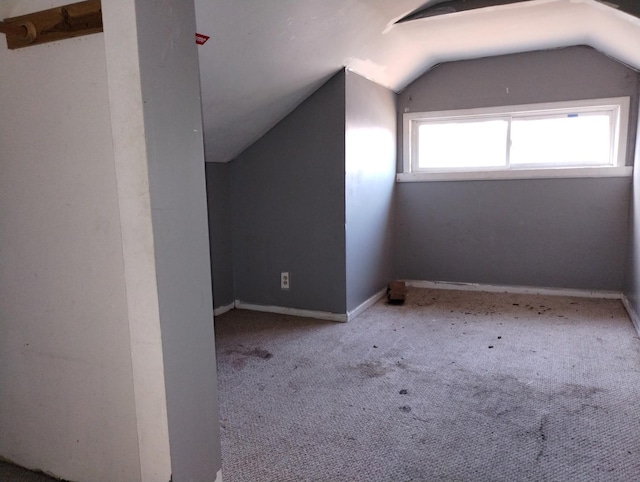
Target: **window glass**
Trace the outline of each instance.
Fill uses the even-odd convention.
[[[505,106],[449,111],[405,113],[403,117],[403,131],[404,145],[403,174],[432,173],[435,180],[450,172],[457,177],[469,172],[475,180],[483,176],[503,179],[510,175],[540,177],[543,173],[534,171],[547,171],[555,176],[561,170],[578,172],[580,176],[613,173],[609,168],[625,168],[629,109],[629,97],[622,97],[512,106]]]
[[[418,126],[418,167],[422,169],[450,169],[506,167],[508,121],[503,119],[496,120],[460,121],[451,121],[439,123],[426,123]]]
[[[606,114],[567,114],[569,115],[547,118],[513,118],[511,126],[511,139],[510,164],[514,166],[533,166],[537,165],[550,166],[595,165],[604,165],[611,164],[611,117]]]

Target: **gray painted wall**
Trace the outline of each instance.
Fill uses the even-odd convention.
[[[574,179],[401,183],[397,185],[396,264],[398,277],[414,279],[609,290],[621,290],[624,278],[631,179],[602,179]],[[443,64],[422,76],[400,94],[398,116],[400,127],[403,112],[455,109],[601,97],[630,96],[632,109],[630,144],[634,146],[638,99],[638,73],[584,46],[559,50],[529,53]],[[628,163],[632,163],[633,153],[631,149]]]
[[[443,281],[621,291],[625,258],[630,180],[626,178],[601,179],[554,179],[529,181],[500,181],[497,187],[490,182],[405,183],[398,190],[398,214],[397,223],[401,278]]]
[[[347,308],[350,312],[384,287],[392,277],[393,195],[395,184],[396,152],[396,94],[352,72],[346,71],[346,162],[345,166],[346,198],[346,255]]]
[[[232,227],[235,298],[248,303],[341,313],[346,312],[345,247],[344,227],[345,223],[344,173],[345,153],[345,73],[341,70],[294,111],[231,163],[231,197],[234,208]],[[280,290],[280,274],[283,270],[291,273],[291,290]]]
[[[636,126],[638,115],[638,74],[631,69],[599,53],[590,47],[581,46],[561,49],[500,56],[441,64],[424,74],[403,90],[399,97],[399,131],[401,131],[401,117],[403,112],[415,112],[460,109],[610,97],[631,96],[630,126]],[[628,140],[629,165],[634,155],[636,131],[632,127]],[[399,142],[400,155],[403,142]]]
[[[193,35],[196,29],[193,1],[166,0],[161,3],[137,0],[136,7],[139,36],[140,66],[149,166],[149,179],[164,360],[171,462],[174,481],[211,481],[222,467],[219,437],[213,316],[202,127],[198,57]]]
[[[208,203],[210,246],[211,265],[213,280],[213,302],[215,308],[228,305],[234,302],[233,253],[231,230],[232,222],[232,208],[230,196],[230,166],[226,163],[206,163],[206,176]]]

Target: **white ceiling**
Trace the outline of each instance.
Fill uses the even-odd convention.
[[[395,25],[395,21],[425,4],[423,0],[195,0],[198,32],[212,37],[205,45],[199,47],[202,88],[202,98],[207,161],[228,163],[290,112],[340,68],[345,67],[399,92],[421,74],[439,62],[585,44],[636,68],[640,68],[640,20],[594,0],[537,0],[422,19]]]

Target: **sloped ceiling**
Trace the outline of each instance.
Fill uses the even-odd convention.
[[[595,0],[534,0],[455,13],[394,24],[399,19],[425,5],[425,0],[195,0],[198,32],[212,37],[204,46],[199,46],[206,155],[209,162],[228,162],[257,140],[343,66],[398,92],[437,63],[448,61],[576,45],[588,45],[635,68],[640,68],[640,19]]]

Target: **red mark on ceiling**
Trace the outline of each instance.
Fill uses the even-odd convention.
[[[210,36],[204,35],[205,34],[196,33],[195,35],[196,39],[196,43],[199,45],[203,45],[209,40]]]

